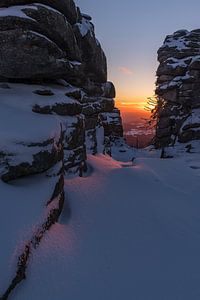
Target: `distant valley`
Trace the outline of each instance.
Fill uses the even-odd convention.
[[[150,117],[150,114],[144,110],[135,109],[135,107],[131,106],[131,107],[127,105],[127,106],[122,105],[119,103],[117,103],[119,108],[121,112],[122,119],[124,131],[124,136],[126,139],[128,145],[133,146],[137,148],[143,148],[149,145],[151,142],[153,138],[154,134],[154,130],[148,126],[148,121]]]

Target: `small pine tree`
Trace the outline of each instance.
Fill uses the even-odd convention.
[[[157,95],[147,98],[147,102],[145,107],[144,109],[149,112],[150,112],[150,118],[148,119],[146,119],[148,128],[155,130],[155,135],[152,141],[152,144],[155,144],[157,139],[156,133],[157,135],[157,130],[160,118],[160,112],[163,111],[164,108],[166,104],[166,101],[161,97]],[[161,144],[160,146],[162,146]]]

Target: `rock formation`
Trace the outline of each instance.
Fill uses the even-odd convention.
[[[158,51],[158,60],[160,64],[157,71],[157,84],[156,93],[158,100],[157,116],[158,120],[157,124],[155,142],[156,148],[175,145],[177,142],[184,143],[189,143],[193,140],[200,139],[200,30],[198,29],[190,32],[186,30],[180,30],[171,35],[167,36],[162,47]]]
[[[34,228],[34,232],[24,242],[24,247],[19,254],[15,269],[17,273],[6,275],[5,283],[1,278],[0,291],[0,299],[7,299],[12,291],[26,276],[26,270],[31,252],[36,249],[46,231],[58,220],[64,203],[64,172],[78,172],[81,177],[86,167],[87,154],[106,153],[112,155],[112,148],[119,148],[123,146],[123,129],[119,110],[114,107],[115,87],[111,82],[107,82],[107,67],[106,58],[100,44],[95,36],[94,27],[89,16],[81,13],[72,0],[40,0],[36,2],[29,0],[1,0],[0,5],[0,178],[0,187],[2,195],[3,207],[8,207],[15,219],[16,230],[10,230],[9,223],[5,226],[5,237],[0,238],[1,244],[7,242],[9,251],[5,251],[0,262],[0,267],[7,273],[8,260],[14,251],[12,241],[18,239],[18,232],[25,231]],[[23,206],[19,209],[18,198],[27,201],[33,197],[38,204],[39,213],[30,211],[30,216]],[[43,214],[38,223],[37,217],[43,207]],[[0,217],[5,225],[5,211]]]
[[[64,149],[64,166],[66,170],[75,167],[83,166],[87,152],[96,154],[100,143],[102,151],[107,152],[107,148],[112,146],[115,140],[123,137],[123,132],[120,115],[114,104],[115,89],[112,83],[107,81],[107,67],[106,58],[100,44],[95,36],[94,27],[89,16],[81,13],[72,0],[55,1],[43,0],[35,2],[30,0],[3,0],[0,4],[0,82],[11,82],[9,85],[10,89],[5,89],[5,84],[1,86],[3,96],[6,100],[3,104],[12,106],[15,101],[17,110],[21,116],[21,109],[28,105],[32,111],[29,124],[20,117],[24,126],[33,127],[36,120],[41,119],[41,125],[46,121],[52,124],[48,129],[56,132],[56,138],[51,136],[47,130],[46,135],[35,140],[31,133],[27,133],[29,139],[20,131],[19,138],[15,136],[14,140],[10,140],[8,146],[0,148],[1,158],[1,171],[3,180],[8,181],[19,177],[42,172],[47,170],[58,161],[60,156],[57,149],[60,149],[58,142],[62,144]],[[15,94],[20,100],[20,106],[16,103]],[[38,131],[38,138],[41,129],[36,126],[34,131]],[[24,161],[25,153],[29,156],[28,161]],[[26,86],[19,88],[21,83],[26,83]],[[54,128],[56,122],[58,126]],[[13,148],[13,144],[18,145]],[[59,133],[56,128],[60,129]],[[62,137],[62,141],[58,137]]]

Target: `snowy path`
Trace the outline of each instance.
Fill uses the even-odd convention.
[[[48,234],[41,244],[40,248],[34,253],[27,275],[27,279],[16,291],[12,299],[21,300],[45,300],[77,300],[81,299],[94,300],[177,300],[200,299],[200,223],[199,170],[192,169],[179,159],[166,160],[150,159],[137,159],[136,166],[130,167],[125,163],[120,163],[101,156],[90,157],[91,173],[85,178],[66,179],[66,193],[70,201],[72,214],[71,220],[67,224],[64,211],[61,224],[57,224]]]

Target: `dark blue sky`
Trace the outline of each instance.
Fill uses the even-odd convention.
[[[96,34],[104,49],[108,60],[109,79],[115,82],[118,93],[118,98],[124,101],[145,101],[146,97],[153,95],[155,78],[155,73],[157,66],[157,49],[161,46],[166,35],[170,34],[179,29],[193,29],[200,28],[200,0],[141,0],[137,1],[133,0],[76,0],[76,4],[80,7],[82,11],[91,15],[96,29]]]

